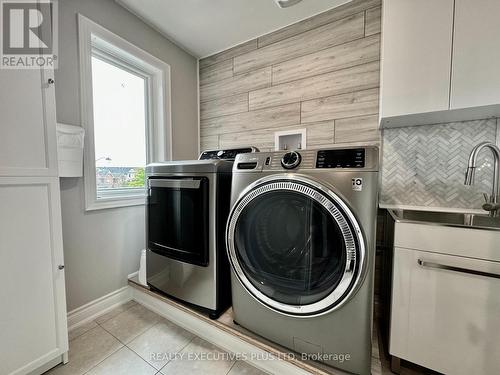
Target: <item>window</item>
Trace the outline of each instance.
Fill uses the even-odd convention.
[[[92,64],[93,109],[97,199],[112,197],[118,194],[127,195],[140,195],[144,193],[144,168],[146,164],[146,138],[147,122],[146,115],[148,106],[146,93],[147,87],[147,82],[145,78],[131,72],[124,67],[115,65],[93,54]]]
[[[168,65],[84,17],[79,14],[79,36],[82,110],[82,120],[86,133],[84,178],[85,182],[85,201],[87,210],[145,204],[145,167],[148,162],[171,160],[170,101],[170,70]]]

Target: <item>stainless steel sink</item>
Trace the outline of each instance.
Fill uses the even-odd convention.
[[[389,212],[396,222],[404,222],[419,223],[433,225],[453,226],[473,228],[480,228],[494,230],[500,230],[500,217],[491,217],[487,215],[460,213],[438,212],[410,210],[389,210]]]

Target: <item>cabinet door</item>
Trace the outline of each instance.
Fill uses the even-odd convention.
[[[52,71],[4,69],[0,71],[0,111],[1,115],[0,138],[0,176],[57,176],[57,153],[55,127],[56,120],[55,115],[55,101],[54,84],[49,84],[48,79],[53,77]]]
[[[391,317],[390,354],[446,374],[482,375],[497,374],[500,368],[500,341],[498,335],[500,331],[500,279],[490,276],[469,273],[476,271],[500,276],[500,263],[413,250],[396,248],[394,256],[392,311]],[[454,270],[438,268],[443,266],[454,267]],[[418,260],[424,261],[423,266]]]
[[[59,270],[58,266],[63,264],[63,258],[59,186],[58,178],[26,178],[22,177],[12,178],[0,178],[0,263],[2,267],[0,274],[0,299],[1,303],[0,316],[0,374],[26,374],[68,351],[65,291],[64,286],[64,270]]]
[[[500,58],[500,0],[455,0],[455,21],[454,30],[451,101],[451,109],[500,104],[500,70],[499,66]]]
[[[381,93],[381,118],[445,110],[449,109],[449,98],[451,59],[453,19],[453,0],[385,0],[383,6]]]

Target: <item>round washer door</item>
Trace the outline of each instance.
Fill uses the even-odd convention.
[[[226,239],[230,262],[243,287],[257,300],[276,311],[295,316],[308,316],[321,314],[341,306],[356,289],[363,267],[365,252],[363,235],[354,215],[340,197],[332,191],[305,177],[284,175],[276,175],[259,180],[244,191],[232,209],[228,222]]]

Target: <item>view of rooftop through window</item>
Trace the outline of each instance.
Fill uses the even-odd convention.
[[[144,170],[146,163],[146,82],[144,78],[118,66],[92,55],[92,73],[95,151],[96,173],[96,180],[98,197],[107,191],[143,188],[145,183]]]

